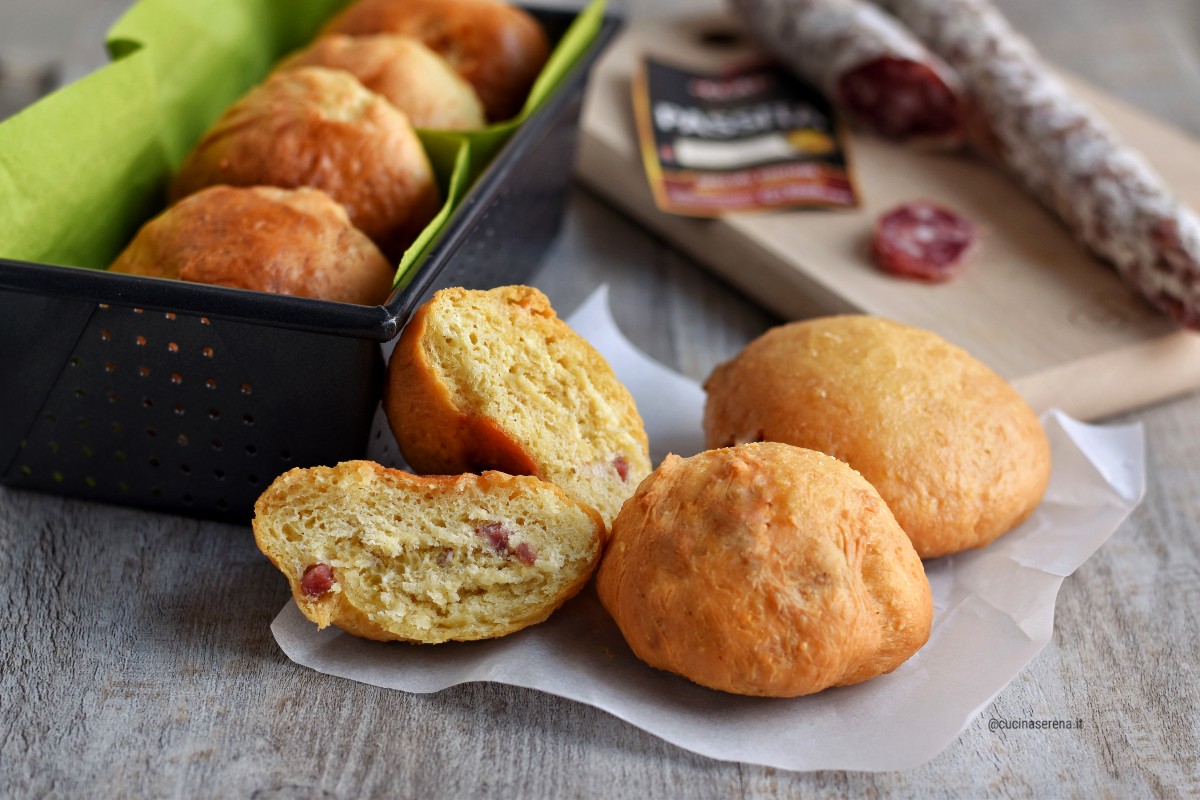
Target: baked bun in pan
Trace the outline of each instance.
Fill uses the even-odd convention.
[[[351,224],[344,208],[318,189],[298,188],[212,186],[190,195],[146,223],[110,267],[111,272],[166,278],[356,304],[373,305],[383,304],[391,292],[395,269],[368,237]]]
[[[355,37],[334,34],[320,37],[309,46],[289,57],[278,66],[280,70],[308,66],[318,66],[348,71],[366,88],[382,96],[406,114],[414,127],[441,130],[471,130],[483,128],[487,123],[482,105],[473,88],[439,55],[415,38],[389,34]]]
[[[322,32],[358,36],[382,33],[395,33],[417,38],[444,57],[475,89],[491,122],[509,119],[519,112],[532,85],[547,60],[550,50],[548,41],[538,22],[524,10],[499,0],[359,0],[327,23]]]
[[[406,115],[382,97],[366,89],[348,72],[317,67],[303,67],[277,72],[242,97],[219,118],[184,161],[170,190],[173,201],[212,185],[269,185],[287,188],[306,186],[322,190],[346,208],[352,223],[371,238],[394,261],[435,216],[441,203],[431,164]]]

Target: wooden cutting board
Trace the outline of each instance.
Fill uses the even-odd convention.
[[[593,73],[582,121],[578,175],[590,187],[753,298],[790,320],[847,310],[884,316],[932,330],[967,349],[1011,381],[1037,411],[1055,406],[1083,419],[1097,419],[1200,387],[1200,335],[1182,331],[1127,289],[1112,269],[1088,255],[1055,219],[998,169],[970,156],[920,152],[867,136],[853,136],[850,149],[863,205],[854,211],[786,211],[702,220],[664,214],[655,207],[638,154],[630,93],[631,77],[642,56],[649,54],[682,65],[713,70],[754,57],[746,44],[719,41],[737,26],[722,16],[703,16],[639,22],[615,42]],[[870,265],[866,246],[873,221],[882,210],[918,196],[934,199],[968,216],[983,229],[983,249],[966,273],[945,285],[929,285],[887,276]],[[1182,200],[1200,209],[1200,142],[1068,76],[1067,80],[1159,171]]]

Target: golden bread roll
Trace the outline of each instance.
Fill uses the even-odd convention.
[[[524,10],[497,0],[359,0],[326,24],[322,33],[339,33],[357,36],[381,33],[395,33],[417,38],[444,57],[475,89],[491,121],[510,119],[519,112],[532,85],[548,58],[549,44],[538,22]]]
[[[708,451],[686,459],[671,455],[641,484],[615,520],[596,581],[600,600],[616,622],[634,653],[645,662],[714,689],[745,695],[793,697],[866,680],[895,669],[929,639],[933,612],[930,586],[913,547],[874,488],[844,463],[818,452],[776,443],[760,443]]]
[[[344,208],[319,190],[304,188],[291,190],[272,187],[243,187],[213,186],[183,199],[146,223],[108,269],[113,272],[195,282],[364,305],[383,304],[391,292],[395,268],[369,239],[351,224]]]
[[[470,130],[484,128],[486,124],[483,107],[474,90],[450,65],[446,60],[416,39],[406,36],[381,34],[372,36],[351,37],[344,35],[322,36],[310,45],[282,62],[278,69],[288,69],[306,66],[318,66],[348,71],[368,89],[384,97],[406,114],[414,127],[443,130]]]
[[[1025,520],[1040,502],[1050,475],[1050,447],[1036,415],[1012,387],[986,365],[931,332],[880,318],[846,315],[787,324],[768,331],[731,360],[717,367],[704,385],[707,395],[704,423],[707,445],[713,448],[750,441],[777,441],[818,450],[846,461],[877,488],[923,559],[983,546]]]
[[[270,185],[288,188],[303,186],[321,189],[346,208],[352,222],[372,239],[389,257],[395,260],[437,213],[440,201],[432,167],[407,117],[388,101],[361,86],[348,72],[317,67],[304,67],[275,73],[229,108],[210,129],[184,161],[170,191],[175,201],[210,185]]]
[[[256,502],[253,529],[258,547],[286,576],[299,609],[322,629],[330,624],[367,639],[434,643],[498,637],[542,621],[585,585],[599,561],[605,529],[595,511],[571,501],[559,488],[531,477],[515,477],[494,472],[450,477],[419,477],[363,460],[326,467],[292,470],[277,478]]]
[[[419,473],[449,474],[494,469],[509,473],[533,475],[561,486],[573,499],[598,510],[607,524],[651,469],[647,437],[633,399],[600,354],[558,318],[544,294],[528,286],[509,286],[481,292],[455,288],[440,291],[412,317],[390,358],[383,406],[404,458]]]

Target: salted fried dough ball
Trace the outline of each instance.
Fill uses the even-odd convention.
[[[557,316],[545,295],[530,286],[508,286],[486,291],[452,288],[440,291],[418,310],[403,332],[389,362],[383,405],[403,456],[417,473],[450,474],[488,469],[535,476],[559,485],[574,499],[598,510],[607,525],[651,468],[647,435],[631,395],[599,353]]]
[[[750,441],[777,441],[822,451],[847,462],[876,487],[923,559],[983,546],[1027,519],[1041,500],[1050,476],[1050,447],[1036,415],[1010,385],[980,361],[931,332],[876,317],[847,314],[788,324],[769,330],[732,359],[716,368],[708,379],[704,423],[707,445],[714,447]]]
[[[486,124],[483,107],[474,90],[443,58],[413,37],[381,34],[357,37],[342,35],[324,35],[280,64],[279,69],[290,69],[305,66],[318,66],[348,71],[368,89],[382,96],[406,114],[414,127],[441,130],[471,130],[483,128]]]
[[[761,443],[707,451],[687,459],[670,456],[640,485],[612,525],[610,541],[597,575],[598,595],[635,654],[645,662],[711,688],[744,695],[792,697],[863,681],[895,669],[928,640],[933,612],[930,588],[918,556],[875,489],[846,464],[824,454],[779,443]]]
[[[357,36],[381,33],[395,33],[417,38],[444,57],[475,89],[491,121],[510,119],[519,112],[532,85],[548,58],[549,44],[538,22],[524,10],[499,0],[359,0],[329,22],[321,32]]]
[[[185,198],[144,225],[110,267],[111,272],[158,277],[357,304],[374,305],[384,303],[391,291],[395,269],[366,235],[352,225],[343,207],[317,189],[299,188],[213,186]]]
[[[345,207],[353,224],[365,233],[394,261],[438,212],[440,201],[432,166],[408,118],[384,98],[368,90],[347,72],[317,67],[304,67],[275,73],[236,102],[214,124],[182,163],[170,192],[175,201],[210,185],[269,185],[287,188],[304,186],[321,189]]]

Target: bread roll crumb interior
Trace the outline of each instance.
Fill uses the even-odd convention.
[[[608,523],[650,469],[647,438],[633,400],[601,355],[557,317],[545,296],[534,288],[514,285],[489,291],[443,290],[416,314],[403,334],[390,363],[385,408],[404,456],[417,472],[447,474],[491,468],[515,474],[532,474],[561,486],[571,497],[597,509]]]
[[[258,546],[287,577],[300,610],[322,628],[331,624],[365,638],[429,643],[495,637],[543,620],[584,585],[598,562],[604,529],[596,513],[570,500],[558,488],[530,477],[515,477],[493,472],[452,477],[420,477],[363,461],[291,471],[279,477],[258,501],[253,525]]]

